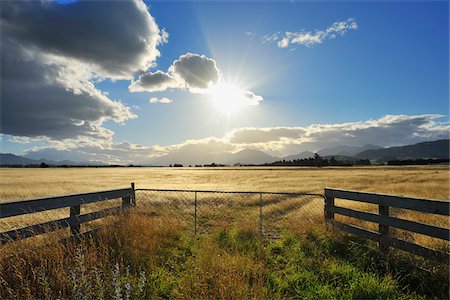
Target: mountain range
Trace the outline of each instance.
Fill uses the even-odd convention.
[[[361,147],[353,146],[341,145],[329,148],[323,149],[317,152],[319,155],[324,157],[329,156],[347,156],[351,157],[356,155],[364,151],[371,150],[376,150],[381,149],[384,147],[368,144]]]
[[[367,150],[356,154],[356,157],[360,159],[368,159],[372,161],[382,162],[395,159],[403,160],[406,159],[425,159],[430,158],[445,159],[449,159],[449,139],[445,140],[440,140],[428,142],[424,142],[412,145],[397,147],[384,148],[375,150]]]
[[[77,162],[69,160],[56,161],[52,160],[42,159],[33,159],[22,156],[20,156],[9,153],[6,154],[0,153],[0,165],[39,165],[42,163],[49,165],[56,165],[60,166],[63,165],[78,166],[82,166],[91,165],[89,166],[106,165],[103,163],[94,161],[84,162]]]
[[[449,159],[449,139],[418,143],[411,145],[385,148],[378,146],[368,144],[361,147],[342,145],[324,149],[316,152],[321,156],[327,158],[333,156],[338,160],[355,160],[368,159],[374,163],[384,163],[390,160],[421,159]],[[191,151],[188,149],[153,158],[144,165],[165,166],[172,164],[192,165],[217,163],[229,165],[239,164],[252,164],[256,165],[283,160],[289,161],[314,157],[314,152],[306,151],[293,155],[282,157],[270,156],[262,151],[251,149],[245,149],[235,153],[223,152],[211,153],[204,150],[200,150]],[[76,162],[68,160],[61,161],[57,161],[42,159],[33,159],[8,153],[9,154],[0,154],[0,165],[38,165],[42,163],[49,165],[102,165],[102,162]]]

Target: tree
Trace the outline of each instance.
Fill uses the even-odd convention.
[[[334,156],[332,156],[329,161],[329,165],[332,166],[338,166],[339,164],[340,163],[336,160]]]
[[[321,158],[319,154],[315,153],[314,156],[314,165],[317,166],[327,166],[328,164],[328,160],[325,159],[325,160]]]

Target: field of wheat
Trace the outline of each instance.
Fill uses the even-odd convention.
[[[56,242],[56,235],[49,234],[39,238],[3,246],[0,252],[0,295],[6,298],[129,298],[165,297],[186,298],[343,298],[416,298],[445,295],[448,291],[448,269],[434,266],[426,274],[412,269],[391,257],[377,260],[377,253],[370,243],[364,248],[338,240],[325,227],[323,220],[323,200],[319,197],[288,197],[264,194],[263,220],[265,229],[277,229],[277,239],[259,240],[259,195],[198,193],[198,236],[193,235],[193,208],[194,194],[189,192],[156,192],[138,191],[136,195],[138,207],[125,218],[118,216],[102,223],[105,227],[94,240],[86,240],[80,245],[62,245]],[[97,191],[129,186],[134,181],[137,188],[291,192],[323,193],[325,187],[449,200],[449,166],[428,166],[422,167],[306,168],[209,168],[180,168],[0,169],[0,201]],[[0,220],[0,231],[68,216],[66,209],[46,212]],[[402,211],[395,212],[404,218],[449,228],[449,218]],[[398,231],[397,235],[432,248],[447,250],[449,243],[417,234],[405,236],[406,232]],[[338,200],[339,205],[370,212],[378,209],[374,205]],[[375,224],[348,218],[344,221],[375,230]],[[86,205],[85,212],[104,208],[103,204]],[[118,205],[116,200],[108,205]],[[292,267],[294,263],[304,267]],[[47,245],[44,251],[42,243]],[[417,260],[408,262],[417,264]]]
[[[249,191],[313,192],[323,193],[323,187],[369,191],[372,192],[440,199],[449,199],[449,166],[425,166],[423,167],[404,167],[322,168],[229,168],[222,169],[216,168],[92,168],[86,169],[76,168],[22,169],[0,168],[0,200],[19,199],[103,190],[129,186],[130,182],[135,182],[137,188],[156,188],[226,190]]]

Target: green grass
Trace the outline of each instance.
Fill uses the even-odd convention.
[[[0,299],[53,299],[57,298],[88,299],[218,298],[237,299],[283,299],[287,298],[304,299],[394,299],[447,298],[449,288],[448,266],[440,266],[399,254],[384,256],[363,242],[355,243],[344,237],[337,237],[323,228],[311,229],[303,233],[282,232],[279,240],[261,240],[255,227],[239,224],[234,227],[218,228],[210,234],[195,236],[179,222],[162,216],[149,217],[145,214],[134,212],[119,220],[114,227],[107,227],[94,238],[86,238],[78,244],[65,244],[54,241],[43,247],[34,242],[24,242],[3,246],[0,256]]]

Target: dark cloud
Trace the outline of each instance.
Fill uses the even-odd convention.
[[[156,46],[163,41],[160,30],[143,2],[137,1],[114,1],[110,2],[98,1],[79,1],[69,4],[61,5],[54,1],[1,1],[1,13],[2,35],[13,37],[23,45],[34,51],[40,51],[65,58],[69,57],[90,64],[95,67],[97,72],[109,77],[130,78],[136,71],[147,69],[154,61],[159,54]]]
[[[360,122],[338,124],[326,125],[311,125],[308,129],[308,139],[318,147],[322,148],[339,145],[361,146],[367,144],[374,144],[382,146],[394,146],[410,144],[431,140],[449,138],[449,126],[445,124],[441,124],[434,121],[434,120],[445,116],[440,115],[426,114],[413,116],[403,115],[388,115],[376,120],[371,120]]]
[[[178,60],[174,61],[170,69],[171,72],[182,79],[189,88],[198,88],[202,89],[207,88],[209,84],[217,83],[220,77],[220,73],[218,69],[214,60],[203,55],[196,54],[190,53],[186,53],[188,54],[181,55]]]
[[[152,72],[141,75],[138,80],[133,82],[129,87],[130,92],[139,92],[146,91],[150,92],[163,91],[169,88],[174,88],[179,86],[179,84],[175,78],[169,74],[158,70],[158,71],[152,73]]]
[[[112,135],[111,131],[101,126],[107,120],[119,122],[135,117],[126,106],[119,102],[109,99],[107,95],[95,87],[93,80],[108,78],[132,78],[135,73],[146,69],[152,65],[159,53],[156,47],[167,40],[168,34],[160,30],[142,1],[115,1],[106,3],[101,1],[77,1],[69,4],[61,5],[53,1],[1,1],[1,83],[1,133],[15,136],[36,137],[43,136],[55,139],[79,138],[83,136],[106,139],[110,139]]]
[[[81,87],[72,88],[64,84],[64,80],[61,76],[62,68],[57,66],[48,66],[33,60],[27,60],[24,49],[19,46],[3,40],[1,47],[1,73],[2,85],[0,93],[1,101],[1,132],[8,135],[33,137],[44,136],[56,139],[72,138],[79,136],[89,136],[101,138],[110,138],[112,132],[100,126],[104,121],[109,119],[121,122],[134,116],[123,104],[111,100],[87,82],[81,83]]]

